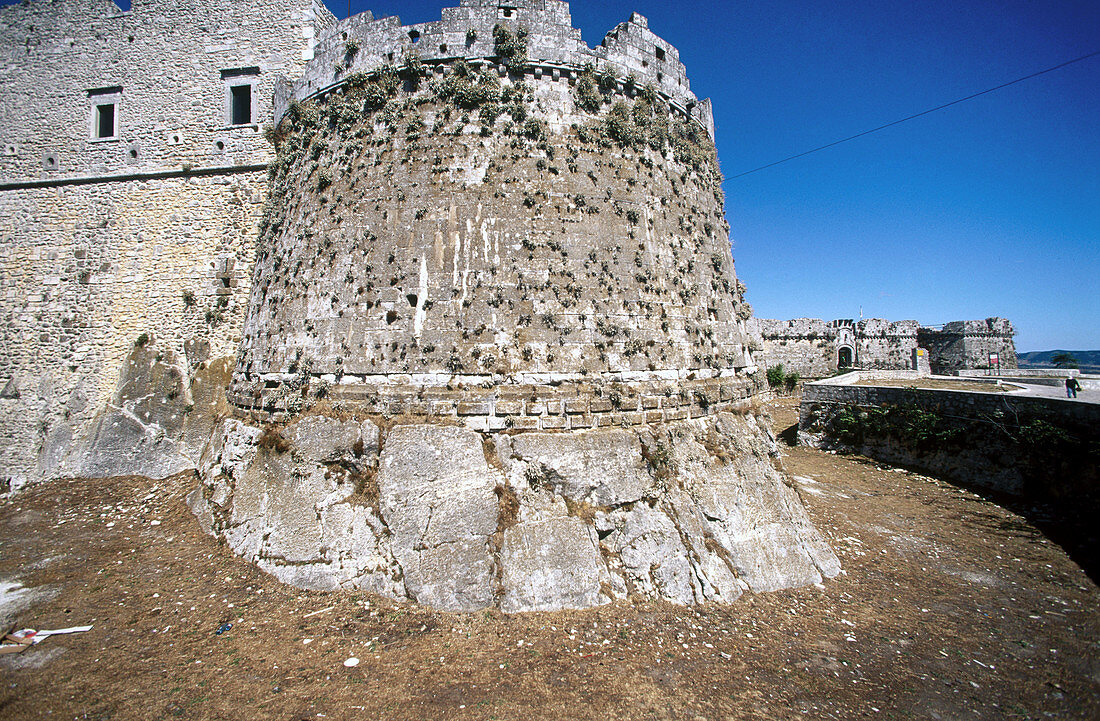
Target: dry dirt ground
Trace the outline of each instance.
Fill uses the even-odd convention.
[[[94,623],[89,633],[53,637],[19,655],[0,657],[0,718],[102,719],[557,719],[924,718],[947,719],[1100,718],[1100,590],[1065,552],[1022,518],[963,489],[860,459],[788,447],[785,460],[815,521],[840,556],[846,573],[820,586],[744,597],[732,605],[683,608],[661,603],[617,604],[593,610],[507,616],[494,612],[450,614],[355,593],[305,592],[281,585],[200,533],[182,500],[194,480],[186,475],[158,481],[141,478],[58,481],[32,488],[0,507],[0,579],[37,589],[18,611],[18,590],[6,592],[18,627],[53,628]],[[772,405],[779,430],[794,420],[793,400]]]

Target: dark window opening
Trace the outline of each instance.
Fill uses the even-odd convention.
[[[420,38],[420,33],[416,30],[411,30],[408,32],[408,36],[413,43],[417,43]]]
[[[447,44],[440,44],[439,49],[440,53],[445,54],[448,52],[448,48]]]
[[[252,111],[251,85],[240,85],[230,87],[231,96],[230,121],[231,125],[239,125],[250,124],[252,121]]]
[[[96,138],[110,138],[115,136],[115,104],[96,105]]]
[[[392,325],[397,319],[398,315],[395,311],[391,310],[386,313],[385,319],[387,323]]]
[[[504,18],[512,18],[516,10],[516,7],[500,6],[499,8],[500,16]]]
[[[418,298],[417,294],[406,294],[406,298],[408,302],[411,307],[416,307]]]
[[[660,47],[655,47],[655,54],[657,59],[662,61],[665,60],[666,55],[664,49]]]
[[[663,81],[663,74],[659,72],[657,74],[657,79],[659,83]]]

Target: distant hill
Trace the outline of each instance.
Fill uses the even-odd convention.
[[[1095,373],[1100,373],[1100,350],[1067,351],[1063,350],[1048,350],[1017,353],[1019,368],[1054,367],[1053,356],[1060,353],[1067,353],[1075,357],[1082,372]]]

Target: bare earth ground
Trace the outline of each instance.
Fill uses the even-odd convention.
[[[201,533],[183,502],[193,478],[59,481],[32,488],[0,508],[0,578],[40,589],[38,603],[18,612],[12,622],[41,629],[94,623],[90,633],[50,638],[20,655],[0,657],[0,718],[159,719],[552,719],[925,718],[1100,718],[1100,590],[1066,554],[1021,517],[954,486],[859,459],[792,447],[785,459],[814,520],[840,556],[847,573],[818,587],[744,597],[732,605],[692,609],[657,603],[617,604],[594,610],[520,615],[443,613],[356,593],[306,592],[280,585]],[[785,398],[772,406],[778,430],[793,423],[796,402]]]

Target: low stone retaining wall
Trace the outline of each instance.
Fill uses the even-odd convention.
[[[1100,493],[1097,489],[1100,460],[1100,405],[1076,400],[980,392],[848,385],[856,381],[847,376],[805,385],[799,419],[799,442],[813,446],[854,451],[884,461],[917,467],[949,479],[1043,500],[1100,508]]]

